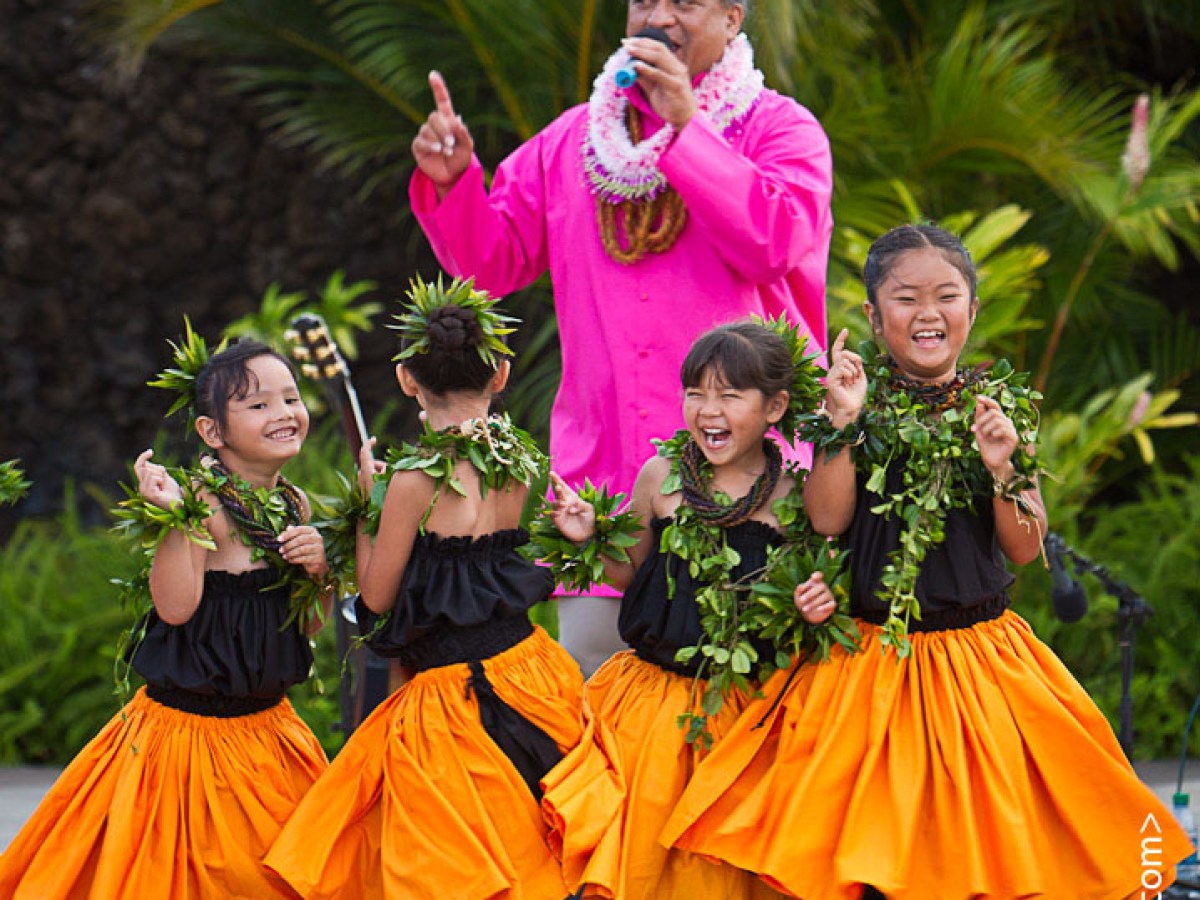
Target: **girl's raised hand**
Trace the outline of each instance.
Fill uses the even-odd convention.
[[[972,428],[983,462],[993,476],[1005,479],[1011,475],[1011,458],[1018,445],[1018,437],[1015,426],[1005,414],[997,401],[988,397],[981,396],[977,398],[974,421]]]
[[[849,334],[848,329],[841,329],[829,352],[830,365],[826,377],[826,408],[835,426],[841,428],[857,419],[865,402],[867,387],[867,380],[862,360],[858,354],[844,348]]]
[[[290,564],[301,566],[312,580],[321,580],[328,572],[328,565],[322,536],[316,528],[310,525],[294,525],[286,528],[278,535],[281,556]]]
[[[829,619],[836,609],[836,601],[831,591],[824,581],[823,574],[819,571],[813,573],[808,580],[798,585],[794,593],[794,602],[803,619],[809,624],[818,625]]]
[[[143,498],[154,505],[167,510],[174,504],[183,500],[183,492],[180,486],[163,466],[150,462],[153,452],[151,448],[139,455],[134,464],[134,472],[138,480],[138,490]]]
[[[555,473],[551,472],[549,476],[550,485],[554,498],[551,508],[551,517],[560,532],[569,540],[576,543],[583,543],[595,534],[595,512],[591,504],[584,502],[572,488]]]

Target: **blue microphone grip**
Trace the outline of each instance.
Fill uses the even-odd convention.
[[[614,81],[619,88],[628,88],[636,82],[637,72],[634,67],[635,59],[631,58],[627,63],[618,69],[614,75]],[[670,38],[664,30],[656,27],[647,27],[638,32],[634,37],[647,38],[659,41],[669,48],[671,44]]]

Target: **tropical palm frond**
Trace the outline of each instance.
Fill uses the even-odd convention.
[[[376,302],[362,302],[361,298],[378,287],[377,283],[366,280],[346,284],[344,271],[338,270],[331,275],[320,292],[318,313],[326,324],[334,342],[348,359],[356,359],[358,355],[357,332],[367,333],[373,329],[372,318],[384,310],[383,304]]]
[[[259,308],[229,323],[222,332],[226,338],[249,337],[275,347],[286,346],[284,335],[293,319],[308,297],[304,291],[284,292],[278,282],[269,285],[261,298]]]

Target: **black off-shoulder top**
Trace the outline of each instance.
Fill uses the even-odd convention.
[[[279,699],[288,688],[307,679],[314,660],[308,639],[294,623],[283,626],[288,614],[289,592],[279,585],[280,573],[272,567],[235,574],[223,571],[206,571],[201,602],[190,620],[179,626],[165,624],[153,610],[147,616],[146,635],[133,654],[132,665],[151,687],[226,698]]]
[[[1005,592],[1015,577],[1006,569],[1006,560],[997,540],[991,495],[979,494],[972,508],[951,510],[947,515],[944,541],[928,550],[916,584],[916,593],[923,613],[939,614],[975,608],[986,602],[1006,601]],[[865,476],[859,473],[856,484],[857,500],[852,522],[840,541],[842,547],[851,551],[851,613],[879,622],[887,611],[886,604],[875,596],[889,552],[898,547],[903,522],[893,516],[883,517],[870,511],[881,499],[867,490]],[[901,489],[902,463],[894,463],[887,472],[885,490],[891,493]]]
[[[402,656],[404,648],[434,632],[464,628],[511,618],[526,619],[529,608],[550,596],[554,579],[548,570],[522,557],[517,548],[529,542],[529,534],[522,529],[506,529],[477,537],[465,536],[443,537],[430,531],[417,536],[391,615],[383,625],[377,627],[379,618],[359,600],[356,606],[360,632],[369,636],[368,645],[382,656]]]

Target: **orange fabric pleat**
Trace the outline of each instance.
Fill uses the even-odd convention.
[[[327,765],[325,754],[309,728],[295,713],[287,699],[268,711],[235,718],[204,717],[168,708],[147,698],[142,688],[66,768],[0,860],[0,897],[16,900],[196,900],[200,898],[291,898],[296,896],[259,861],[299,801]]]
[[[764,880],[803,900],[855,900],[864,884],[874,885],[891,900],[1014,900],[1020,898],[1095,900],[1141,896],[1142,884],[1170,884],[1174,863],[1188,854],[1186,838],[1154,794],[1136,778],[1103,715],[1061,662],[1018,615],[1010,613],[967,629],[912,635],[912,655],[903,661],[882,652],[875,627],[863,623],[863,652],[853,656],[837,650],[829,661],[803,667],[779,706],[755,729],[787,672],[778,672],[730,733],[699,768],[662,834],[664,841],[761,873]]]
[[[491,900],[561,900],[566,894],[560,868],[548,846],[538,803],[514,766],[482,728],[476,699],[466,691],[470,672],[465,663],[422,671],[388,698],[359,726],[320,781],[313,787],[268,854],[265,862],[306,898]],[[582,679],[577,664],[538,627],[529,639],[483,662],[485,673],[500,698],[543,731],[565,752],[580,740]]]
[[[726,900],[780,896],[752,875],[681,850],[660,846],[657,837],[694,770],[695,757],[676,718],[688,710],[692,679],[665,671],[628,651],[612,657],[589,679],[584,700],[585,733],[581,744],[544,778],[543,809],[552,826],[551,841],[563,861],[564,875],[572,892],[584,886],[583,896],[635,900],[674,898],[719,898]],[[708,726],[718,744],[745,701],[733,696]]]

